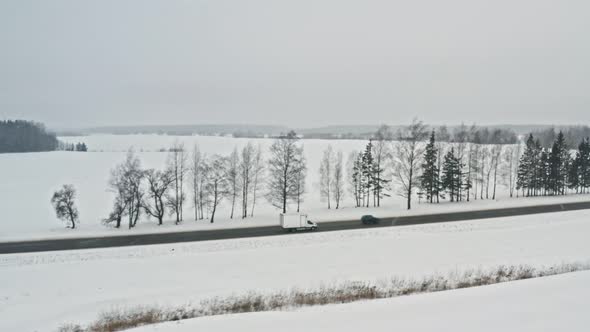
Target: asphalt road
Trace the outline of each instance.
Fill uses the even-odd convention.
[[[0,254],[35,252],[100,248],[173,243],[202,241],[284,235],[290,234],[278,226],[267,226],[240,228],[166,233],[145,234],[118,236],[86,238],[57,239],[51,240],[12,242],[0,243]],[[382,218],[378,225],[362,225],[359,220],[348,220],[318,223],[319,225],[317,232],[323,232],[369,228],[400,226],[492,218],[578,210],[590,209],[590,202],[571,203],[505,208],[499,209],[470,211],[435,214]]]

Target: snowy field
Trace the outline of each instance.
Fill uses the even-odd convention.
[[[412,278],[501,265],[521,265],[541,266],[572,262],[587,262],[590,258],[590,222],[590,211],[573,211],[538,215],[381,229],[299,234],[275,237],[74,251],[0,255],[0,331],[51,331],[64,322],[86,323],[96,319],[100,312],[115,308],[125,308],[142,305],[178,306],[212,297],[247,293],[250,289],[261,292],[322,286],[348,280],[379,281],[395,276]]]
[[[133,329],[129,332],[161,332],[228,331],[255,332],[275,332],[278,328],[283,332],[308,331],[336,331],[341,332],[374,331],[413,331],[417,332],[448,331],[509,331],[514,332],[531,331],[561,331],[580,332],[587,331],[590,321],[586,309],[590,304],[590,271],[586,271],[555,276],[466,289],[346,304],[306,308],[291,312],[266,312],[207,317],[177,322],[165,323]]]
[[[131,233],[173,231],[278,224],[278,210],[274,208],[261,196],[256,207],[255,218],[230,220],[227,206],[221,208],[213,225],[205,221],[194,221],[191,203],[186,204],[184,224],[177,226],[170,221],[159,227],[154,220],[142,220],[134,230],[115,229],[104,226],[100,221],[108,215],[112,204],[112,194],[106,190],[111,168],[123,161],[127,150],[132,146],[141,160],[144,168],[164,168],[168,153],[158,151],[168,148],[177,141],[183,143],[189,151],[197,143],[203,153],[228,155],[235,147],[239,148],[251,141],[262,146],[266,150],[273,141],[269,139],[239,139],[227,137],[144,135],[94,135],[82,137],[63,137],[59,139],[68,142],[85,142],[91,151],[87,153],[60,152],[16,154],[0,154],[0,204],[2,211],[0,241],[31,239],[107,235],[125,235]],[[332,145],[335,151],[343,151],[345,160],[350,152],[364,149],[366,141],[356,140],[303,140],[306,158],[308,162],[307,193],[304,198],[303,209],[314,220],[321,221],[355,219],[364,214],[369,213],[379,216],[386,216],[466,210],[590,200],[590,196],[570,195],[565,197],[509,199],[505,186],[499,185],[497,200],[483,200],[459,203],[444,203],[439,205],[419,204],[417,199],[411,212],[406,211],[404,199],[395,195],[384,199],[382,208],[370,209],[355,208],[350,194],[345,199],[340,210],[328,210],[325,203],[321,201],[318,188],[319,177],[318,172],[321,156],[327,145]],[[81,222],[76,230],[65,229],[63,222],[56,219],[49,201],[53,191],[65,183],[74,184],[78,191],[78,205],[80,212]]]

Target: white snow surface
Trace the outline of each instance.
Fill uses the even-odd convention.
[[[130,332],[158,332],[231,331],[252,332],[329,331],[348,332],[369,331],[373,332],[384,331],[491,331],[512,331],[517,332],[532,331],[588,331],[590,319],[586,309],[590,304],[590,270],[548,277],[517,281],[487,286],[387,299],[359,302],[346,304],[310,307],[294,311],[280,311],[214,316],[146,326],[130,330]]]
[[[229,227],[245,227],[263,225],[278,225],[278,210],[274,208],[259,194],[254,218],[230,220],[227,202],[221,206],[214,225],[205,220],[194,221],[192,207],[189,201],[185,206],[185,221],[178,226],[168,219],[163,226],[158,226],[154,220],[141,220],[135,229],[116,229],[102,225],[101,220],[107,216],[112,206],[113,194],[107,191],[107,184],[111,169],[124,160],[127,150],[132,147],[137,153],[144,168],[164,168],[168,153],[158,151],[168,148],[175,142],[182,142],[190,152],[196,143],[203,153],[229,155],[234,148],[240,148],[249,142],[260,145],[265,152],[272,143],[272,139],[246,139],[226,137],[145,135],[93,135],[80,137],[60,137],[62,141],[75,143],[84,141],[89,147],[90,153],[62,152],[11,154],[0,154],[0,209],[2,213],[0,220],[0,241],[14,241],[52,238],[106,236],[207,229]],[[392,192],[392,197],[384,198],[382,208],[354,208],[353,201],[348,192],[340,210],[327,210],[326,203],[321,200],[318,188],[320,159],[327,145],[332,145],[335,151],[342,151],[346,160],[350,152],[363,150],[367,142],[360,140],[302,140],[308,165],[307,188],[302,209],[315,221],[326,221],[358,218],[365,213],[383,217],[412,214],[433,213],[555,203],[590,200],[590,195],[570,195],[562,197],[509,198],[507,190],[503,185],[498,186],[497,200],[481,200],[457,203],[421,204],[415,198],[412,211],[405,210],[405,200]],[[53,192],[63,184],[73,184],[78,192],[77,200],[81,221],[76,230],[66,229],[63,222],[57,219],[49,201]]]
[[[459,272],[467,269],[524,264],[542,266],[571,262],[587,262],[590,258],[589,225],[590,212],[585,211],[566,212],[450,223],[321,233],[308,233],[269,237],[147,246],[56,252],[0,255],[0,331],[52,331],[64,322],[87,323],[97,318],[100,312],[116,308],[127,308],[139,305],[180,306],[215,296],[242,294],[252,290],[262,292],[314,287],[345,281],[377,281],[396,276],[415,278],[436,274]],[[491,314],[489,320],[502,318]]]

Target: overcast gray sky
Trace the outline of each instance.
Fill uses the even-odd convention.
[[[52,126],[71,126],[157,124],[240,123],[280,124],[309,127],[336,124],[406,123],[415,117],[434,124],[478,121],[482,124],[515,123],[590,123],[590,1],[546,0],[434,0],[390,1],[302,0],[281,1],[167,0],[1,0],[0,5],[0,118],[27,118],[45,122]]]

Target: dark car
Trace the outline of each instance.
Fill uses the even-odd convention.
[[[374,225],[379,223],[379,219],[371,215],[365,215],[361,217],[361,222],[366,225]]]

